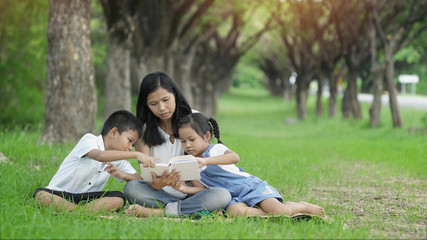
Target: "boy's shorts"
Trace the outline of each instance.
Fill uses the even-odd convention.
[[[80,202],[84,202],[86,203],[91,201],[97,199],[105,197],[119,197],[123,199],[126,204],[126,199],[124,194],[122,192],[118,191],[100,191],[96,192],[74,193],[68,193],[70,192],[52,190],[47,188],[38,188],[34,191],[33,195],[33,199],[38,191],[44,191],[61,197],[67,200],[76,204],[79,204]]]

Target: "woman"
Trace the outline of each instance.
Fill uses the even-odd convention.
[[[172,157],[185,154],[180,141],[177,137],[177,133],[176,124],[178,120],[192,112],[191,108],[179,89],[169,76],[162,72],[155,72],[147,75],[142,82],[140,88],[137,105],[137,116],[141,121],[144,126],[144,132],[142,138],[138,140],[135,145],[135,149],[149,155],[162,158],[165,163]],[[165,173],[160,177],[153,176],[153,182],[147,182],[143,180],[136,180],[128,182],[124,188],[124,192],[129,202],[134,205],[129,207],[128,213],[133,215],[145,217],[155,215],[161,215],[165,213],[172,216],[190,215],[194,213],[205,211],[211,212],[220,209],[225,209],[231,200],[231,195],[226,189],[217,187],[208,188],[203,191],[193,195],[188,195],[170,187],[181,178],[177,172],[173,171],[169,173]]]

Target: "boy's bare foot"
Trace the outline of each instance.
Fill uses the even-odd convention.
[[[317,205],[309,203],[302,201],[298,202],[306,207],[306,211],[305,213],[321,217],[322,218],[326,218],[326,214],[323,208]]]
[[[156,216],[164,214],[164,213],[163,209],[150,208],[146,208],[140,205],[136,204],[132,205],[130,205],[127,212],[126,213],[127,215],[139,217],[149,217]]]

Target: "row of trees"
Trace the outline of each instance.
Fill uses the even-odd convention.
[[[269,87],[273,94],[283,94],[289,100],[292,93],[288,78],[296,71],[296,94],[299,118],[306,118],[307,112],[308,84],[316,78],[319,87],[316,114],[322,114],[321,97],[323,82],[327,80],[329,87],[329,117],[337,116],[337,78],[345,73],[347,82],[341,109],[344,117],[361,118],[360,106],[357,100],[356,78],[369,69],[375,99],[370,111],[372,127],[379,123],[379,97],[382,91],[382,77],[387,77],[386,86],[390,95],[394,126],[403,126],[395,99],[396,90],[393,73],[393,54],[407,45],[425,29],[426,0],[412,1],[358,0],[345,1],[337,0],[289,0],[285,1],[273,0],[232,1],[204,0],[129,0],[69,1],[49,0],[48,51],[45,112],[46,124],[43,140],[50,142],[60,142],[75,139],[85,132],[94,131],[97,108],[95,74],[93,67],[91,33],[91,5],[99,2],[107,29],[108,43],[106,59],[105,86],[105,116],[117,109],[130,109],[131,93],[137,93],[142,77],[149,72],[163,69],[177,81],[194,108],[199,109],[208,115],[215,115],[215,101],[232,83],[232,75],[235,68],[244,55],[254,56],[251,61],[263,71],[269,80]],[[32,5],[33,1],[24,1],[28,5]]]
[[[268,30],[273,18],[261,15],[257,20],[258,29],[243,30],[252,22],[245,20],[254,13],[259,14],[259,9],[264,7],[264,1],[227,1],[201,0],[148,0],[144,1],[134,0],[117,1],[113,0],[100,0],[108,30],[108,49],[106,59],[107,70],[105,83],[106,89],[105,116],[118,109],[130,109],[131,95],[132,89],[137,89],[142,78],[147,73],[161,69],[167,72],[180,86],[193,108],[200,109],[207,115],[214,115],[216,110],[216,99],[231,86],[233,70],[242,56],[255,45],[264,32]],[[83,25],[91,20],[86,13],[91,1],[58,1],[50,0],[49,38],[70,49],[62,49],[62,55],[56,49],[52,50],[53,58],[63,58],[68,70],[79,67],[89,62],[90,49],[79,45],[78,37],[84,36],[90,29]],[[87,125],[86,129],[77,129],[81,122],[73,121],[80,116],[76,112],[83,112],[94,121],[96,101],[91,97],[78,96],[85,104],[66,108],[67,113],[59,112],[58,107],[53,104],[54,100],[46,99],[46,125],[43,140],[50,142],[56,142],[76,138],[93,127],[92,123]],[[72,77],[58,75],[57,70],[60,59],[54,61],[48,61],[47,92],[53,91],[50,86],[58,87],[57,79],[73,79],[72,87],[64,80],[62,89],[69,93],[61,93],[60,97],[75,94],[73,87],[94,86],[93,70],[74,72]],[[68,136],[64,137],[58,134],[57,127],[60,123],[65,130],[61,116],[71,120],[76,125],[67,127]],[[96,90],[84,87],[85,91],[92,92],[85,96],[94,96]],[[78,38],[60,36],[64,31]],[[55,22],[55,16],[59,16],[65,22]],[[61,99],[60,103],[76,101]],[[83,47],[85,51],[79,51],[78,47]],[[49,43],[49,51],[54,46]],[[56,29],[59,25],[63,30]],[[79,72],[81,76],[74,76]],[[80,27],[72,24],[80,24]]]
[[[401,49],[407,46],[427,28],[427,1],[402,1],[368,0],[342,1],[337,0],[307,1],[288,0],[285,4],[279,3],[275,20],[279,23],[278,29],[264,40],[276,44],[276,48],[283,49],[283,51],[273,53],[260,51],[262,59],[258,58],[253,62],[261,68],[270,79],[270,89],[281,89],[285,94],[285,100],[290,98],[288,79],[293,71],[299,75],[296,79],[296,93],[298,117],[304,119],[307,115],[307,92],[309,83],[315,78],[318,82],[318,89],[316,109],[316,115],[322,115],[322,109],[321,98],[325,79],[329,83],[329,117],[335,117],[337,112],[336,100],[337,92],[337,79],[342,75],[336,73],[345,70],[347,74],[347,86],[345,90],[341,108],[344,119],[352,116],[356,119],[362,119],[361,107],[357,99],[357,80],[367,67],[371,73],[374,100],[370,109],[370,120],[371,126],[376,126],[380,123],[381,96],[383,89],[383,78],[385,78],[386,86],[389,96],[393,122],[393,127],[402,127],[403,123],[397,102],[397,92],[394,73],[394,55]],[[286,12],[291,12],[294,14],[282,14]],[[282,40],[277,42],[277,37]]]
[[[193,0],[177,1],[172,0],[146,1],[131,0],[118,2],[114,0],[101,0],[109,32],[106,87],[108,93],[116,92],[107,97],[106,115],[117,109],[130,107],[130,89],[138,89],[139,83],[143,76],[150,72],[162,69],[172,76],[178,83],[191,104],[195,109],[202,109],[207,115],[215,115],[215,99],[231,85],[231,74],[241,56],[251,48],[268,28],[269,23],[263,20],[258,31],[250,34],[242,39],[243,28],[250,23],[244,17],[263,5],[261,1],[226,1],[216,2],[212,0],[197,1]],[[131,75],[136,76],[132,81]]]

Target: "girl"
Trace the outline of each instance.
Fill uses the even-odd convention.
[[[173,187],[182,192],[193,194],[203,190],[206,186],[224,187],[232,194],[232,199],[227,208],[227,213],[232,216],[253,216],[278,215],[293,216],[302,214],[323,217],[325,217],[324,209],[316,205],[304,202],[287,202],[283,203],[283,199],[275,189],[260,179],[245,172],[233,164],[226,165],[227,160],[234,163],[239,160],[238,155],[226,147],[220,140],[220,135],[217,122],[212,118],[208,119],[199,113],[194,113],[181,119],[177,124],[178,130],[178,135],[185,151],[190,154],[199,158],[199,165],[201,168],[201,183],[193,183],[193,188],[178,182]],[[209,144],[213,134],[218,140],[218,144]],[[216,165],[219,157],[222,159],[224,165]]]
[[[190,114],[192,111],[189,105],[179,89],[169,76],[162,72],[155,72],[145,76],[141,84],[136,109],[137,115],[144,127],[142,138],[137,141],[135,145],[136,150],[152,156],[159,157],[166,163],[172,157],[185,154],[180,141],[176,136],[176,124],[179,119],[186,115]],[[166,213],[174,216],[187,215],[203,211],[212,211],[225,208],[231,199],[230,193],[226,189],[217,187],[208,188],[195,194],[185,194],[174,189],[172,185],[180,179],[179,173],[174,170],[171,172],[165,171],[161,177],[157,177],[152,173],[153,182],[149,183],[142,180],[129,181],[124,188],[124,193],[129,202],[134,205],[129,207],[128,214],[139,216],[145,216],[158,215]]]

